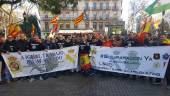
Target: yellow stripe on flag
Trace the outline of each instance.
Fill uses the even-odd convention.
[[[82,13],[81,15],[74,20],[74,25],[76,26],[81,22],[84,20],[84,14]]]
[[[145,28],[143,32],[149,32],[151,25],[151,21],[148,21],[146,24]]]

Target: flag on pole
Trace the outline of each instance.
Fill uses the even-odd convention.
[[[149,20],[145,20],[145,23],[144,23],[142,31],[137,34],[137,39],[139,43],[144,44],[144,40],[147,33],[148,34],[150,31],[152,22],[152,18],[149,18]]]
[[[74,25],[77,26],[84,20],[84,13],[81,14],[81,15],[74,20]]]
[[[21,32],[21,29],[19,25],[17,24],[10,24],[8,27],[8,35],[9,35],[15,38],[16,36],[17,38],[17,34],[18,36]]]
[[[145,9],[146,12],[150,15],[162,12],[166,10],[170,9],[170,0],[155,0],[152,4]]]
[[[55,16],[50,22],[50,23],[55,24],[56,24],[59,18],[57,17],[59,16]]]
[[[158,29],[160,24],[161,24],[161,20],[159,18],[158,20],[154,22],[154,25],[155,29]]]
[[[57,32],[58,30],[58,23],[53,25],[54,26],[52,30],[50,31],[53,33]]]
[[[58,30],[58,25],[59,27],[58,22],[58,18],[59,20],[58,16],[56,16],[50,21],[51,23],[51,25],[52,23],[54,27],[53,28],[51,31],[53,33],[57,32]]]

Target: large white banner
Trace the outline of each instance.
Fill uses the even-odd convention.
[[[118,47],[111,48],[105,47],[101,47],[93,46],[92,45],[90,54],[91,58],[91,63],[94,69],[105,71],[116,72],[120,73],[136,75],[153,77],[162,78],[164,78],[167,67],[169,61],[170,53],[170,48],[169,46],[151,47],[128,47],[130,48]]]
[[[73,69],[77,68],[78,62],[78,53],[79,47],[77,46],[72,46],[74,47],[69,47],[61,49],[55,50],[42,51],[28,52],[22,52],[21,54],[17,53],[4,54],[2,55],[8,67],[13,78],[27,76],[41,74],[53,72],[58,71]]]

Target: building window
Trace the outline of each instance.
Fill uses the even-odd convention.
[[[45,22],[45,31],[48,32],[49,32],[49,22]]]
[[[93,19],[96,20],[97,19],[97,15],[95,14],[93,14]]]
[[[97,22],[93,22],[93,28],[96,29],[97,29]]]
[[[100,9],[103,9],[103,3],[101,1],[100,5]]]
[[[102,19],[103,21],[103,13],[100,13],[99,17],[101,21]]]
[[[99,29],[102,30],[103,30],[103,22],[99,22]]]
[[[105,27],[108,27],[109,26],[109,22],[106,22],[105,25]]]
[[[78,28],[78,24],[76,27],[74,24],[74,29],[77,29]]]
[[[109,14],[106,14],[106,18],[105,16],[106,20],[109,19]]]
[[[66,29],[70,29],[70,23],[66,23]]]
[[[88,10],[89,8],[89,3],[87,1],[85,4],[85,10]]]
[[[48,18],[48,15],[45,15],[45,18]]]
[[[107,2],[106,5],[106,9],[109,9],[109,2]]]
[[[93,2],[93,9],[96,9],[96,2]]]
[[[115,2],[114,5],[114,9],[117,9],[117,2]]]
[[[64,28],[64,24],[62,23],[60,23],[60,29],[63,29]]]
[[[89,22],[86,22],[85,25],[86,29],[89,29]]]

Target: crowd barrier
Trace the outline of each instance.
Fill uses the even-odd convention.
[[[119,73],[136,75],[143,76],[160,78],[164,78],[167,68],[169,61],[170,51],[170,47],[168,46],[146,47],[113,47],[113,48],[97,46],[91,46],[90,53],[89,52],[90,62],[91,64],[93,69],[97,70],[113,72]],[[28,76],[34,75],[43,74],[59,71],[74,69],[78,68],[79,60],[78,56],[79,52],[79,46],[71,46],[73,47],[69,47],[61,49],[52,50],[44,51],[24,52],[20,53],[20,54],[16,52],[8,54],[4,54],[2,55],[7,66],[13,78]]]

